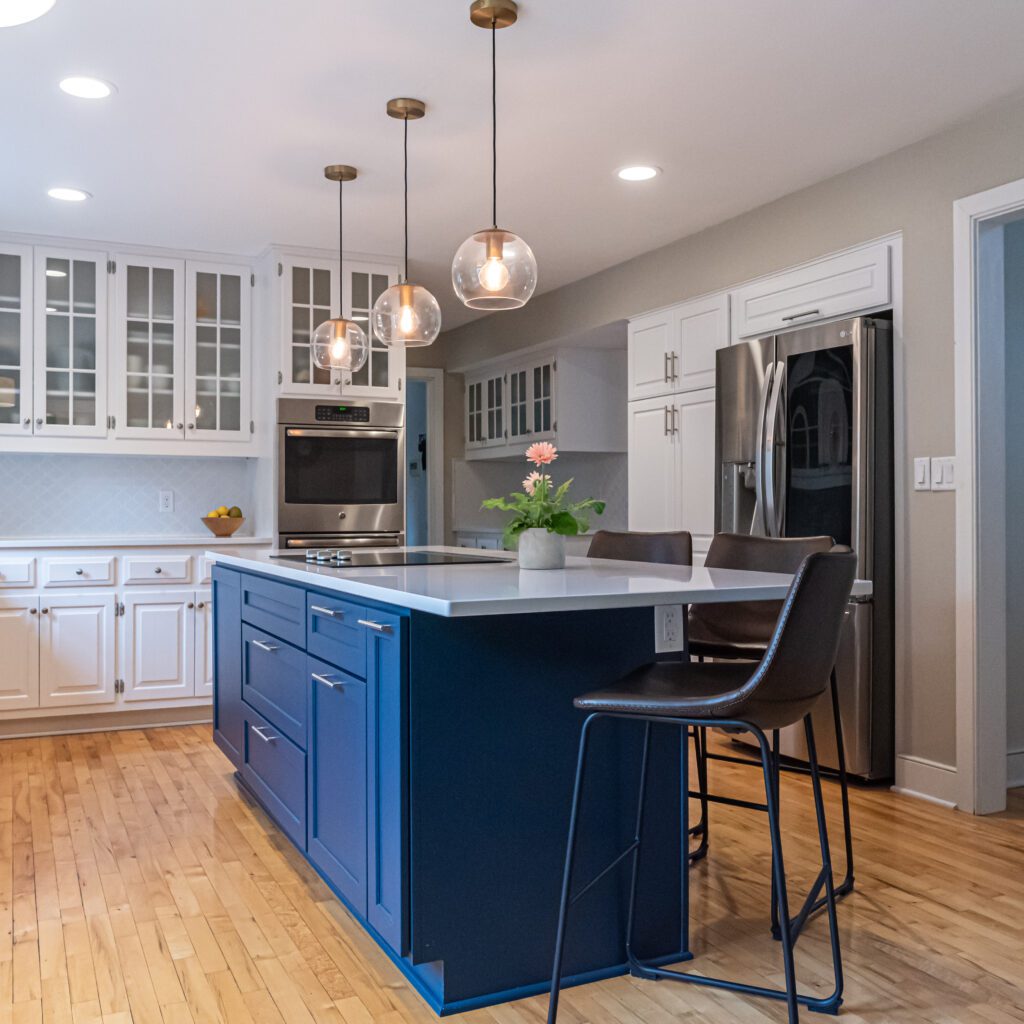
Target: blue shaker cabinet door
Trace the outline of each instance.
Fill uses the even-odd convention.
[[[406,822],[407,818],[407,747],[405,726],[406,664],[404,620],[396,615],[367,609],[363,627],[367,629],[368,760],[369,770],[367,919],[397,955],[402,956],[407,952]]]
[[[309,764],[308,856],[360,915],[365,917],[367,909],[367,780],[366,683],[327,664],[307,657],[307,673],[311,696],[311,728]]]
[[[241,769],[243,737],[241,608],[241,582],[239,573],[216,565],[212,571],[213,626],[214,632],[214,685],[213,718],[215,742],[237,769]]]

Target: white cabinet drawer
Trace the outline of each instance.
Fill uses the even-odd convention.
[[[0,557],[0,588],[25,587],[35,586],[35,559],[19,557]]]
[[[166,583],[178,584],[190,581],[192,556],[173,556],[127,556],[123,558],[124,580],[125,585],[148,585]]]
[[[198,556],[197,584],[211,584],[211,572],[212,564],[210,559],[204,555]]]
[[[889,245],[881,244],[869,248],[821,260],[738,289],[732,294],[733,338],[758,336],[885,305],[891,301]]]
[[[43,587],[51,587],[112,585],[114,581],[114,558],[110,556],[90,556],[80,558],[66,557],[44,559],[43,564]]]

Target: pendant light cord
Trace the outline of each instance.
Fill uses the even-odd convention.
[[[339,179],[339,274],[342,274],[343,253],[344,249],[343,244],[343,180]],[[339,304],[339,311],[338,315],[339,319],[343,318],[343,310]]]
[[[492,220],[493,228],[497,229],[497,114],[496,91],[496,33],[497,23],[496,19],[492,17],[492,156]]]
[[[409,238],[408,201],[408,128],[409,120],[407,115],[404,120],[403,154],[404,158],[404,219],[405,225],[404,248],[404,267],[405,283],[409,282],[408,261]]]

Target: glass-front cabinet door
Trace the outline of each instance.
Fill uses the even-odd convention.
[[[333,316],[338,307],[339,288],[337,262],[310,258],[282,259],[279,265],[281,270],[285,349],[282,371],[281,388],[283,392],[304,395],[338,395],[338,388],[331,385],[331,372],[314,366],[310,345],[311,333],[319,324]]]
[[[32,429],[32,254],[29,247],[10,245],[0,245],[0,434],[29,434]]]
[[[35,433],[50,436],[105,436],[107,432],[106,377],[107,287],[107,261],[105,253],[74,250],[55,250],[36,248],[35,261],[34,373],[33,429]]]
[[[355,397],[381,398],[390,397],[398,398],[405,369],[405,350],[385,347],[374,335],[372,325],[372,308],[378,297],[398,280],[397,268],[392,265],[346,261],[343,267],[342,300],[346,314],[365,330],[370,340],[370,350],[367,362],[360,370],[353,374],[351,384],[343,386],[341,393]]]
[[[186,266],[186,383],[185,406],[186,438],[225,441],[250,439],[250,403],[249,392],[251,337],[250,333],[251,287],[248,267],[190,262]]]
[[[541,440],[553,437],[556,430],[556,419],[554,394],[557,361],[552,357],[532,365],[529,372],[530,378],[531,436],[533,440]]]
[[[118,437],[180,440],[184,435],[183,396],[184,368],[184,262],[177,260],[119,255],[114,257],[115,273],[115,321],[114,342],[115,432]]]
[[[516,442],[530,438],[531,432],[529,412],[530,406],[528,395],[528,380],[530,375],[528,370],[517,367],[508,373],[508,433],[510,442]]]

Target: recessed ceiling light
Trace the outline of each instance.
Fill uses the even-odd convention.
[[[112,84],[97,78],[86,76],[70,76],[60,81],[59,85],[62,91],[75,97],[87,99],[100,99],[108,97],[116,89]]]
[[[633,182],[650,180],[655,177],[660,173],[660,169],[654,166],[648,165],[633,165],[624,167],[618,170],[617,174],[620,179]]]
[[[47,193],[49,197],[59,200],[73,202],[78,202],[83,201],[90,197],[90,193],[83,190],[71,187],[54,187],[49,189]]]
[[[45,273],[47,277],[58,278],[63,278],[67,276],[66,272],[62,270],[56,269],[47,269]]]
[[[55,0],[0,0],[0,27],[9,27],[27,23],[44,15],[54,6]]]

